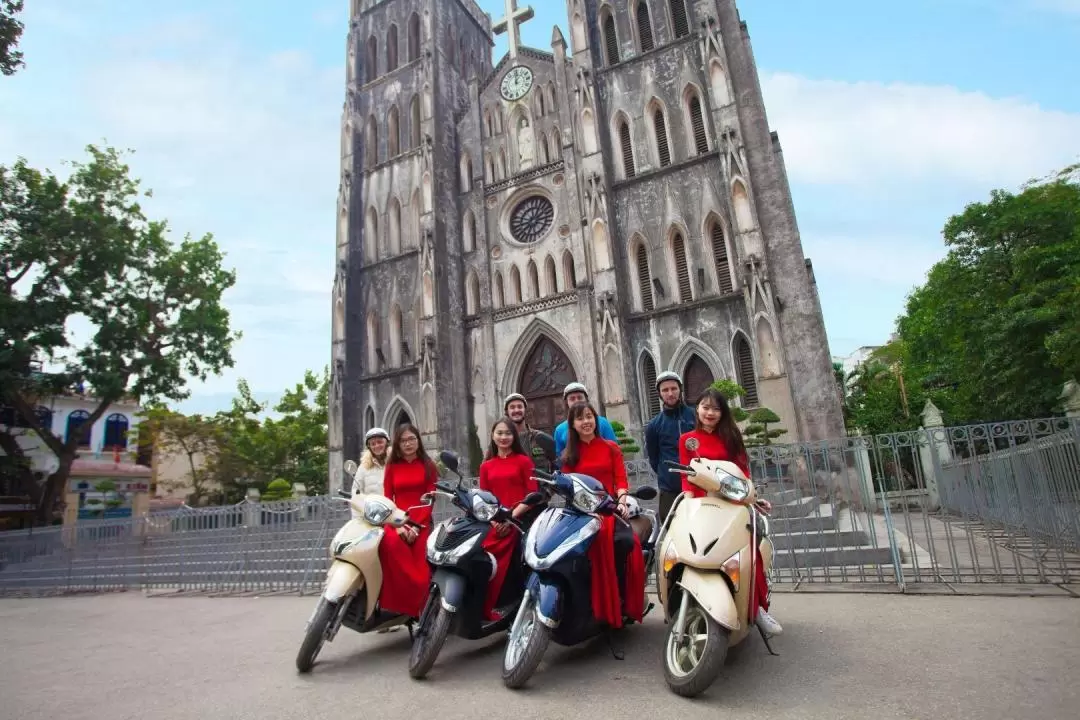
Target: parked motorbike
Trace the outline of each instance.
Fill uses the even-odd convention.
[[[657,556],[658,595],[670,627],[664,650],[665,679],[671,691],[690,698],[706,690],[715,680],[724,663],[728,648],[740,644],[755,627],[749,620],[756,573],[754,548],[760,547],[767,574],[774,555],[766,515],[756,504],[757,496],[753,482],[732,462],[693,458],[689,465],[668,462],[673,471],[687,476],[693,484],[709,493],[700,499],[681,494],[674,503],[660,533]],[[761,632],[767,646],[769,639]]]
[[[337,496],[349,503],[356,515],[341,528],[330,543],[331,564],[328,570],[324,588],[317,605],[308,621],[304,637],[296,659],[296,667],[300,673],[309,672],[325,642],[333,641],[342,625],[361,634],[405,624],[411,630],[415,618],[382,610],[378,603],[383,577],[379,556],[379,545],[387,527],[394,529],[407,525],[422,529],[420,525],[408,519],[408,511],[431,505],[435,498],[426,495],[424,504],[401,510],[388,498],[374,494],[353,496],[345,490]],[[356,463],[350,460],[345,465],[346,477],[352,478],[358,469]]]
[[[615,514],[616,502],[596,478],[577,473],[549,475],[536,471],[536,480],[566,500],[563,508],[551,507],[544,511],[529,530],[524,545],[526,563],[532,571],[527,580],[524,594],[510,630],[503,666],[503,680],[506,687],[514,689],[522,687],[537,668],[550,642],[566,646],[576,645],[600,634],[608,628],[594,618],[591,599],[591,567],[587,553],[601,526],[601,516]],[[631,506],[632,526],[640,539],[647,568],[650,564],[658,527],[653,513],[628,500]],[[645,486],[630,493],[631,498],[645,500],[656,498],[656,488]],[[616,514],[615,522],[627,522]]]
[[[525,574],[519,541],[495,606],[499,619],[489,621],[484,618],[484,607],[489,582],[496,572],[497,559],[482,548],[493,522],[509,522],[515,533],[523,533],[522,526],[512,518],[512,509],[500,505],[495,495],[485,490],[464,488],[457,455],[447,450],[439,455],[445,467],[459,478],[456,486],[441,481],[436,484],[436,494],[447,497],[465,514],[439,524],[430,535],[427,544],[427,556],[432,572],[429,596],[417,624],[409,660],[409,675],[416,679],[422,678],[430,671],[449,633],[471,640],[487,637],[508,627],[523,593]],[[533,492],[523,500],[523,504],[538,505],[545,500],[543,493]]]

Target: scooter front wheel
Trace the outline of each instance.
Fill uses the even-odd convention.
[[[530,595],[519,611],[520,616],[516,618],[508,638],[503,667],[503,682],[508,689],[518,689],[524,686],[538,667],[551,639],[551,630],[540,621],[534,598]]]
[[[409,675],[415,679],[421,679],[430,671],[439,654],[448,634],[452,619],[452,614],[442,605],[440,593],[436,592],[431,595],[429,602],[435,605],[427,615],[427,620],[424,625],[419,627],[410,652],[409,665]]]
[[[723,666],[728,651],[728,633],[690,596],[686,613],[683,636],[677,638],[675,622],[671,624],[665,646],[664,660],[665,678],[670,690],[683,697],[695,697],[709,688],[719,674]]]
[[[307,627],[306,632],[296,659],[297,670],[302,673],[310,672],[316,658],[324,645],[328,629],[338,611],[338,604],[330,602],[321,597],[319,603]]]

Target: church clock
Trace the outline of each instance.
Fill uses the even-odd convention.
[[[516,66],[508,71],[503,77],[500,86],[501,94],[504,99],[511,102],[518,100],[525,96],[531,90],[533,83],[533,75],[531,70],[525,66]]]

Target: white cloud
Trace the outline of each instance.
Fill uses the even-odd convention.
[[[845,276],[906,291],[923,280],[930,267],[946,255],[944,244],[934,244],[926,238],[906,236],[866,236],[812,235],[804,241],[806,255],[813,258],[816,276],[821,280],[826,274],[832,280],[841,281]]]
[[[899,186],[915,181],[937,186],[960,183],[978,188],[1013,187],[1075,161],[1080,151],[1080,115],[1044,109],[1034,103],[1017,98],[993,98],[980,92],[965,92],[952,87],[815,80],[787,73],[774,73],[763,76],[763,90],[771,126],[779,132],[792,182],[851,186],[867,189]]]

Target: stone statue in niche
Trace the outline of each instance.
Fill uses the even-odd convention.
[[[524,170],[532,167],[535,161],[535,138],[531,127],[527,119],[523,117],[518,121],[518,143],[519,165],[520,169]]]

